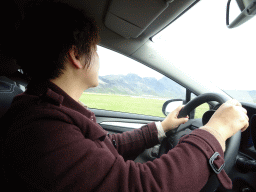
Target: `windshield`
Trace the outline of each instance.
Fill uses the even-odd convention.
[[[228,29],[226,25],[226,12],[227,0],[201,0],[187,12],[174,22],[167,27],[153,38],[152,40],[157,46],[165,51],[174,65],[181,67],[184,71],[192,75],[196,76],[202,80],[206,80],[211,82],[224,91],[232,97],[240,101],[256,103],[256,82],[254,82],[256,63],[255,55],[256,47],[256,40],[255,35],[256,31],[255,18],[251,19],[246,23],[234,29]],[[235,1],[231,1],[230,23],[241,13]]]

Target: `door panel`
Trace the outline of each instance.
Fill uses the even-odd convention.
[[[89,109],[95,114],[97,122],[102,128],[106,130],[109,134],[122,133],[126,131],[131,131],[139,127],[139,125],[143,126],[149,123],[159,121],[163,121],[164,119],[165,118],[140,115],[134,114],[109,111],[94,109]],[[149,161],[153,161],[156,157],[155,155],[158,151],[160,145],[157,145],[152,148],[148,149],[147,149],[135,159],[135,162],[143,163]]]
[[[110,111],[94,109],[88,109],[91,111],[95,114],[97,123],[103,127],[105,129],[114,133],[121,133],[123,132],[132,130],[136,128],[139,128],[139,125],[143,126],[144,125],[153,122],[159,121],[163,121],[164,119],[165,118],[149,116],[135,114]],[[129,125],[131,126],[129,128],[128,124]]]

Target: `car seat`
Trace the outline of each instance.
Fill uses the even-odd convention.
[[[12,101],[15,96],[24,92],[19,86],[17,86],[16,82],[4,76],[0,76],[0,116],[1,128],[3,129],[0,137],[1,147],[1,156],[2,176],[4,177],[5,181],[4,179],[5,184],[7,183],[5,170],[4,169],[4,163],[3,156],[4,158],[3,149],[3,142],[4,138],[3,138],[8,129],[9,128],[4,126],[6,125],[3,125],[3,119],[1,119],[3,116],[7,111],[11,105]]]
[[[15,96],[24,92],[16,83],[16,82],[4,76],[0,76],[0,118],[4,115],[9,108],[11,104],[13,99]]]

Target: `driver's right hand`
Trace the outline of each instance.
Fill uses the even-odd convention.
[[[220,135],[225,141],[239,131],[244,131],[248,128],[249,124],[249,118],[248,118],[246,109],[242,107],[241,103],[234,99],[232,99],[222,104],[214,114],[205,126],[205,127],[209,127],[213,129],[219,133]]]

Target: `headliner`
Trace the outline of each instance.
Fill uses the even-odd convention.
[[[158,18],[154,20],[148,28],[137,38],[132,38],[128,39],[121,36],[106,27],[104,23],[106,14],[108,10],[111,0],[67,0],[61,0],[61,1],[83,9],[87,12],[89,16],[93,17],[96,21],[98,26],[100,29],[100,34],[101,40],[100,45],[102,46],[123,54],[127,56],[130,56],[143,45],[152,37],[168,25],[173,21],[180,15],[182,14],[188,9],[195,4],[198,0],[175,0],[169,4],[168,8],[164,10]],[[32,0],[14,0],[17,5],[22,16],[22,19],[24,16],[24,5]],[[144,1],[140,0],[138,1]]]

